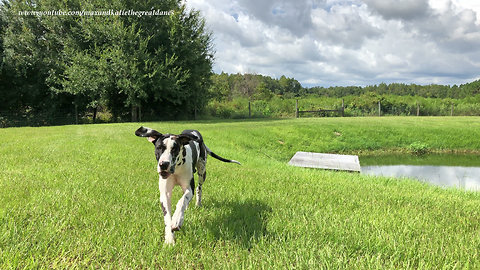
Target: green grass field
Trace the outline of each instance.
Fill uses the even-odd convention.
[[[339,268],[371,269],[376,268],[426,268],[431,269],[480,268],[480,193],[435,187],[412,180],[374,177],[350,173],[306,169],[288,166],[287,162],[296,151],[375,154],[406,151],[412,143],[421,142],[434,152],[454,151],[480,153],[480,117],[373,117],[239,121],[227,121],[140,123],[165,133],[178,133],[185,129],[199,129],[208,147],[221,156],[241,161],[243,165],[227,164],[210,158],[207,165],[207,179],[203,188],[203,208],[197,208],[191,202],[182,230],[176,233],[176,246],[163,246],[163,217],[159,203],[158,180],[152,143],[133,135],[139,123],[0,129],[0,269],[37,268],[86,268],[224,269],[239,268],[269,269],[276,268],[298,269]],[[174,205],[182,193],[177,186],[174,196]]]

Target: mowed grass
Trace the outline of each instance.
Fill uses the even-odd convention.
[[[140,123],[164,133],[178,133],[185,129],[199,129],[210,149],[221,156],[241,161],[243,165],[227,164],[209,157],[202,209],[190,204],[182,230],[176,233],[176,246],[163,246],[164,234],[163,216],[159,203],[158,181],[152,144],[145,139],[134,136],[134,131],[141,125],[136,123],[53,127],[0,129],[0,269],[35,268],[97,268],[214,269],[248,268],[261,269],[284,268],[290,269],[347,268],[365,269],[380,268],[426,268],[431,269],[480,268],[480,193],[435,187],[411,180],[375,177],[349,173],[307,169],[288,166],[287,162],[296,151],[307,151],[341,153],[380,153],[407,149],[412,142],[423,142],[436,151],[480,152],[480,117],[384,117],[379,118],[336,118],[242,121],[170,122]],[[177,186],[173,205],[182,194]]]

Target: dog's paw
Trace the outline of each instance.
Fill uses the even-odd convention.
[[[165,240],[164,245],[168,245],[171,246],[175,245],[175,241],[173,236],[171,237],[166,237]]]
[[[183,219],[184,221],[183,215],[180,213],[175,213],[172,219],[171,231],[173,232],[175,231],[179,231],[183,224]]]

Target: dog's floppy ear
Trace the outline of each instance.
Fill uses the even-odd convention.
[[[155,143],[157,139],[163,136],[162,134],[155,130],[151,129],[150,128],[141,126],[140,128],[135,131],[135,135],[141,137],[147,137],[147,138],[150,142]]]
[[[180,144],[184,145],[188,144],[191,140],[195,140],[199,138],[192,134],[180,134],[182,135],[178,135],[177,140]]]

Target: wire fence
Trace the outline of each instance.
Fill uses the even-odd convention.
[[[64,125],[79,123],[78,122],[78,117],[76,117],[74,111],[57,111],[54,113],[35,112],[37,113],[29,112],[24,112],[20,113],[18,112],[0,111],[0,127],[3,128],[9,127],[36,126]]]
[[[249,101],[244,99],[225,102],[211,102],[197,115],[186,116],[176,120],[215,119],[237,119],[260,118],[283,118],[306,117],[331,117],[388,116],[480,116],[480,103],[461,103],[457,104],[441,102],[419,103],[415,102],[391,104],[379,102],[361,105],[344,102],[340,99],[299,99],[272,100],[268,101],[262,100]],[[86,111],[78,112],[73,108],[69,110],[46,112],[31,111],[22,113],[18,112],[0,111],[0,128],[28,126],[40,126],[63,125],[96,123],[138,121],[153,121],[174,120],[173,116],[160,115],[133,110],[126,110],[115,119],[109,111],[103,108],[98,108],[98,111]]]
[[[212,102],[207,105],[206,112],[206,116],[212,118],[228,118],[232,119],[239,118],[271,118],[316,117],[339,117],[343,116],[347,117],[378,116],[480,116],[480,102],[466,103],[456,103],[432,100],[425,102],[373,102],[361,104],[345,100],[328,98],[330,99],[298,99],[272,100],[268,101],[260,100],[251,101],[241,100],[237,100],[218,102]]]

